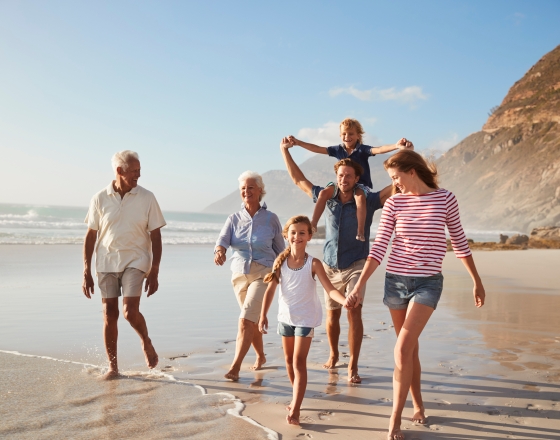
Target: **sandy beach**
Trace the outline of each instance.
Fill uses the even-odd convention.
[[[336,370],[326,371],[320,366],[327,359],[328,349],[324,326],[317,328],[308,360],[309,379],[300,428],[285,424],[285,406],[292,392],[284,367],[280,336],[273,333],[265,336],[267,362],[262,371],[250,372],[255,354],[248,354],[238,384],[222,379],[232,359],[238,311],[229,282],[229,269],[212,266],[210,246],[165,246],[160,293],[143,301],[143,310],[160,357],[159,377],[147,377],[137,337],[123,319],[120,324],[119,347],[121,367],[133,380],[122,380],[119,389],[99,391],[95,378],[106,366],[101,337],[100,298],[87,301],[80,292],[80,246],[0,246],[1,294],[3,307],[0,313],[0,350],[48,356],[94,366],[71,366],[71,384],[85,383],[85,391],[99,397],[87,401],[97,415],[112,407],[118,417],[95,419],[99,425],[70,425],[83,438],[101,438],[117,432],[125,439],[130,410],[107,404],[123,394],[150,395],[150,404],[167,417],[154,430],[146,422],[142,438],[167,438],[172,437],[213,438],[235,432],[234,438],[384,438],[392,403],[392,349],[396,339],[386,307],[381,303],[383,271],[379,270],[369,282],[364,309],[365,334],[359,365],[363,384],[350,386],[346,381],[345,337],[341,338],[341,359]],[[423,371],[423,391],[429,422],[426,426],[403,425],[407,439],[560,439],[560,325],[556,316],[560,305],[560,292],[555,275],[560,259],[560,250],[531,250],[523,251],[474,252],[488,295],[487,304],[479,311],[473,305],[469,276],[451,252],[444,261],[445,286],[442,300],[420,339]],[[20,357],[2,354],[2,374],[10,385],[2,389],[3,411],[8,413],[11,426],[28,426],[29,412],[21,412],[25,399],[9,406],[9,388],[39,374],[47,374],[50,367],[36,367]],[[164,385],[156,388],[145,380],[172,380],[201,385],[209,395],[233,394],[226,404],[218,399],[203,407],[201,398]],[[48,404],[66,412],[72,391],[56,394],[48,383],[30,380],[35,390],[42,390]],[[67,424],[60,422],[11,434],[15,438],[51,437]],[[242,414],[277,433],[273,435],[242,419],[230,420],[228,410],[236,407],[234,396],[245,404]],[[201,425],[192,412],[193,407],[200,408],[207,424]],[[320,247],[313,246],[309,253],[320,257]],[[275,307],[268,318],[275,324]],[[348,331],[343,317],[342,335]],[[62,373],[59,367],[49,377]],[[142,400],[131,403],[141,408]],[[6,429],[6,418],[0,425]]]

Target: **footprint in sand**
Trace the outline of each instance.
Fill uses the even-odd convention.
[[[334,415],[332,412],[328,411],[322,411],[318,413],[318,418],[321,420],[330,419],[330,417]]]
[[[536,411],[541,411],[544,409],[538,405],[528,404],[526,408],[527,410]]]
[[[234,342],[236,342],[236,340],[227,340],[222,343],[227,344]]]
[[[377,400],[370,403],[371,404],[376,405],[380,405],[387,406],[392,405],[392,399],[386,398],[381,398]]]
[[[316,423],[316,420],[308,416],[305,416],[300,418],[300,422],[302,422],[312,424]]]
[[[437,425],[430,425],[429,428],[430,430],[435,431],[439,431],[441,428],[441,426]]]
[[[168,372],[176,370],[170,365],[165,365],[167,366],[162,367],[160,371],[164,372]]]
[[[490,408],[485,412],[489,415],[500,415],[500,411],[495,408]]]
[[[296,438],[308,438],[310,439],[314,437],[311,434],[307,433],[301,433],[296,436]]]
[[[174,360],[180,358],[187,358],[193,354],[194,354],[194,352],[190,352],[192,353],[178,355],[176,356],[169,357],[169,359],[173,361]]]
[[[447,401],[443,400],[439,400],[441,401],[436,401],[436,403],[438,406],[451,405],[451,403]]]
[[[343,352],[342,354],[341,352],[341,357],[345,358],[349,358],[351,356],[347,353]]]
[[[363,337],[363,339],[372,339],[374,338],[370,335],[364,334]]]
[[[219,354],[224,353],[228,350],[224,349],[219,349],[214,352],[217,354]]]

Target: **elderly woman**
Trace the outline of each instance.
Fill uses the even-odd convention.
[[[263,348],[262,333],[257,329],[264,295],[267,286],[262,280],[269,272],[277,255],[285,248],[281,225],[277,215],[268,211],[265,203],[260,203],[265,193],[262,177],[257,173],[247,170],[238,177],[243,209],[229,216],[216,243],[214,254],[215,265],[223,265],[226,260],[226,251],[230,246],[234,252],[231,258],[232,284],[237,300],[241,309],[234,360],[225,378],[235,381],[239,380],[239,373],[243,359],[252,344],[257,356],[255,363],[251,369],[258,371],[266,361]]]

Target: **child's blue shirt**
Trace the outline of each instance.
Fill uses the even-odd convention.
[[[368,161],[369,156],[375,156],[371,154],[371,146],[363,145],[358,142],[350,155],[349,156],[343,145],[340,145],[327,147],[327,151],[329,156],[337,158],[339,160],[349,158],[361,165],[364,170],[364,172],[360,178],[358,183],[362,184],[372,189],[372,183],[370,169]]]

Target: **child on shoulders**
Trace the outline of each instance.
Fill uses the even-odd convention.
[[[276,258],[271,272],[264,279],[268,286],[264,296],[258,327],[263,334],[267,334],[268,322],[267,315],[277,287],[280,283],[278,322],[278,332],[281,336],[288,376],[293,387],[293,399],[287,408],[288,412],[286,419],[288,424],[299,425],[300,411],[307,384],[306,360],[314,333],[314,328],[322,324],[322,307],[317,293],[315,276],[317,276],[325,290],[329,292],[330,297],[343,305],[347,300],[330,282],[321,261],[306,253],[306,246],[312,236],[311,223],[307,216],[296,216],[289,219],[283,229],[283,234],[288,242],[288,247]]]
[[[371,173],[368,161],[369,157],[390,152],[399,149],[413,149],[413,144],[403,137],[397,143],[376,147],[367,146],[362,144],[364,131],[360,122],[354,119],[348,118],[340,122],[340,136],[343,143],[336,146],[322,147],[296,139],[293,135],[289,137],[293,145],[297,145],[318,154],[326,154],[339,160],[349,158],[357,163],[362,167],[363,171],[354,191],[354,197],[356,202],[358,226],[356,240],[365,241],[366,200],[367,193],[372,191]],[[316,230],[318,222],[325,208],[327,200],[333,197],[336,184],[331,181],[319,194],[312,218],[312,228]]]

